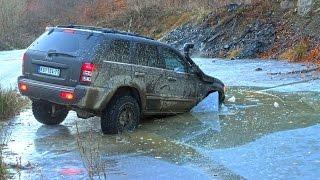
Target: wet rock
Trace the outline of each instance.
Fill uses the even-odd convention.
[[[294,7],[294,1],[292,0],[284,0],[280,3],[280,7],[285,10],[290,9]]]
[[[264,69],[260,68],[256,68],[255,71],[262,71]]]
[[[256,58],[258,54],[263,52],[270,48],[274,42],[275,40],[275,35],[276,29],[274,25],[272,24],[264,24],[258,21],[255,24],[247,29],[247,33],[242,40],[243,45],[244,47],[242,51],[239,56],[241,58]]]
[[[240,26],[239,22],[242,21],[241,17],[231,15],[228,19],[212,26],[211,21],[213,15],[211,13],[208,17],[206,22],[201,24],[188,23],[170,32],[161,39],[160,40],[175,47],[175,48],[182,49],[184,44],[191,42],[195,44],[194,52],[200,56],[211,57],[226,57],[230,49],[239,48],[240,52],[237,58],[254,58],[258,57],[258,54],[267,50],[274,44],[276,28],[273,23],[267,22],[256,21],[250,24],[241,32],[234,33]]]
[[[239,7],[240,5],[236,3],[230,3],[232,4],[228,4],[226,7],[228,12],[232,12],[236,11]]]
[[[301,16],[306,16],[311,11],[313,4],[313,0],[298,0],[297,6],[298,8],[298,14]]]

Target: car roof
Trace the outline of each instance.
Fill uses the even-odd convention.
[[[152,38],[145,36],[139,34],[121,31],[116,30],[107,28],[97,27],[91,26],[71,25],[64,26],[64,25],[60,26],[53,27],[55,28],[68,29],[75,29],[75,30],[84,32],[101,34],[108,37],[112,36],[113,38],[117,38],[125,40],[129,40],[137,42],[145,43],[158,46],[164,47],[172,50],[181,54],[182,56],[181,52],[171,46],[164,43],[158,41]]]

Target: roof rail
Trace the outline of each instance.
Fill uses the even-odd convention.
[[[117,30],[108,28],[99,27],[91,26],[75,25],[59,25],[55,27],[62,28],[70,28],[83,29],[88,30],[99,31],[103,33],[109,33],[125,35],[130,36],[143,38],[151,40],[155,40],[154,39],[149,37],[134,33],[133,33],[122,31]]]

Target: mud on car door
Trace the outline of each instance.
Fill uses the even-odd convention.
[[[132,66],[135,81],[140,82],[144,84],[146,88],[146,111],[149,113],[159,113],[162,108],[163,95],[167,94],[168,90],[166,85],[165,74],[162,63],[159,58],[159,54],[158,47],[156,46],[145,43],[135,43],[135,54],[133,59],[133,64],[137,64]]]
[[[170,90],[168,97],[167,105],[168,109],[174,109],[178,112],[185,112],[189,110],[196,104],[197,100],[197,83],[196,76],[189,73],[189,67],[183,57],[182,57],[175,52],[169,49],[162,48],[162,57],[164,61],[165,65],[167,82]]]

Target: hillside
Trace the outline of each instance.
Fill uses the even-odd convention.
[[[60,24],[82,24],[114,28],[138,33],[150,36],[181,49],[185,42],[193,42],[196,46],[194,55],[198,56],[232,58],[267,58],[288,59],[294,61],[318,61],[320,51],[318,26],[320,19],[320,0],[273,0],[269,1],[257,0],[228,1],[216,0],[212,1],[202,0],[196,2],[177,0],[154,1],[140,0],[117,0],[113,1],[97,0],[88,1],[84,0],[72,0],[68,1],[58,0],[54,2],[46,0],[0,0],[0,23],[4,28],[0,29],[0,49],[25,48],[40,34],[44,31],[45,27]]]
[[[210,13],[198,22],[190,21],[175,29],[164,36],[161,40],[182,49],[183,44],[187,42],[194,42],[196,45],[196,54],[202,56],[230,58],[267,58],[288,59],[294,61],[319,61],[319,35],[320,31],[318,25],[320,22],[320,10],[319,1],[315,1],[309,12],[301,10],[302,7],[297,6],[297,2],[285,1],[280,2],[275,1],[271,2],[260,2],[244,5],[236,5],[219,8],[218,10]]]

